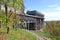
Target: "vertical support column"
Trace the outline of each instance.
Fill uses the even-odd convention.
[[[2,24],[0,20],[0,27],[1,29],[1,24]]]
[[[27,30],[29,30],[29,23],[27,23]]]
[[[37,32],[37,19],[35,17],[35,29]]]
[[[27,21],[27,30],[29,30],[29,21]]]
[[[42,24],[41,22],[42,26],[44,22],[44,19],[41,19]]]
[[[42,17],[41,21],[40,25],[41,23],[41,27],[43,27],[44,19]]]
[[[37,30],[37,21],[35,25],[35,30]]]
[[[42,26],[42,19],[40,19],[40,29]]]

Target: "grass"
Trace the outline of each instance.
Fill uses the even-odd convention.
[[[35,37],[28,32],[24,31],[23,32],[23,33],[28,39],[33,40],[37,40],[36,37]]]
[[[53,35],[46,33],[41,32],[31,31],[37,34],[42,37],[51,38],[53,40],[60,40],[60,37]]]
[[[6,40],[36,40],[36,38],[29,33],[25,31],[24,31],[21,29],[16,29],[18,30],[14,29],[11,28],[9,34],[6,34],[6,28],[1,28],[0,31],[4,32],[1,34],[0,35],[2,35],[5,39]]]
[[[60,37],[53,35],[41,32],[31,31],[37,34],[42,37],[51,38],[53,40],[60,40]]]

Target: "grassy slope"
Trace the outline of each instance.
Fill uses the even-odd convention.
[[[40,32],[32,31],[33,32],[41,36],[42,37],[52,38],[52,40],[60,40],[60,37],[55,36],[50,34]]]
[[[27,37],[29,38],[27,39],[33,40],[37,40],[36,37],[35,37],[28,32],[24,31],[23,30],[23,34]]]
[[[15,30],[11,29],[10,28],[10,33],[8,34],[6,34],[6,28],[4,28],[0,29],[0,30],[4,33],[0,34],[1,35],[7,40],[36,40],[36,38],[29,33],[24,31],[20,29],[17,30],[13,29]]]

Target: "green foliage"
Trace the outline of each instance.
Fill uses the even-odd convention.
[[[8,9],[8,6],[9,8],[13,8],[15,11],[15,12],[21,8],[24,9],[23,1],[22,0],[2,0],[0,1],[0,11],[1,11],[1,5],[4,5],[5,6],[6,5],[6,7],[5,7],[5,12],[4,13],[0,12],[0,13],[3,13],[0,16],[0,20],[3,21],[6,24],[6,21],[8,21],[7,25],[11,25],[13,21],[14,22],[14,20],[16,20],[18,18],[14,19],[14,17],[16,14],[13,14],[14,12],[12,13],[13,15],[10,16],[10,17],[8,17],[10,15],[10,13],[9,14],[7,9]],[[7,7],[7,9],[6,8]],[[23,11],[24,12],[24,10]],[[12,11],[12,10],[11,11]],[[6,16],[7,15],[7,16]],[[14,15],[14,16],[13,16]],[[17,24],[17,23],[16,24]]]
[[[4,40],[36,40],[36,38],[29,33],[25,31],[24,31],[21,29],[15,30],[17,29],[10,28],[10,33],[8,34],[6,34],[6,27],[2,27],[4,28],[1,28],[0,32],[2,29],[2,33],[4,34],[0,34],[6,39]]]
[[[23,30],[21,31],[29,40],[37,40],[37,38],[29,33],[29,32]],[[24,32],[22,32],[22,31],[23,31]]]
[[[3,10],[2,13],[0,16],[0,20],[4,21],[6,19],[5,12]]]
[[[31,31],[37,34],[42,37],[51,38],[53,40],[60,40],[60,37],[53,35],[46,33],[43,32]]]

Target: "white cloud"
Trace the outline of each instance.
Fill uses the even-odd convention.
[[[48,7],[53,9],[57,11],[60,11],[60,6],[59,6],[56,4],[52,5],[49,5]]]
[[[56,4],[52,5],[47,6],[49,7],[56,7],[58,5]]]
[[[45,20],[60,20],[60,12],[43,12],[45,16]]]

